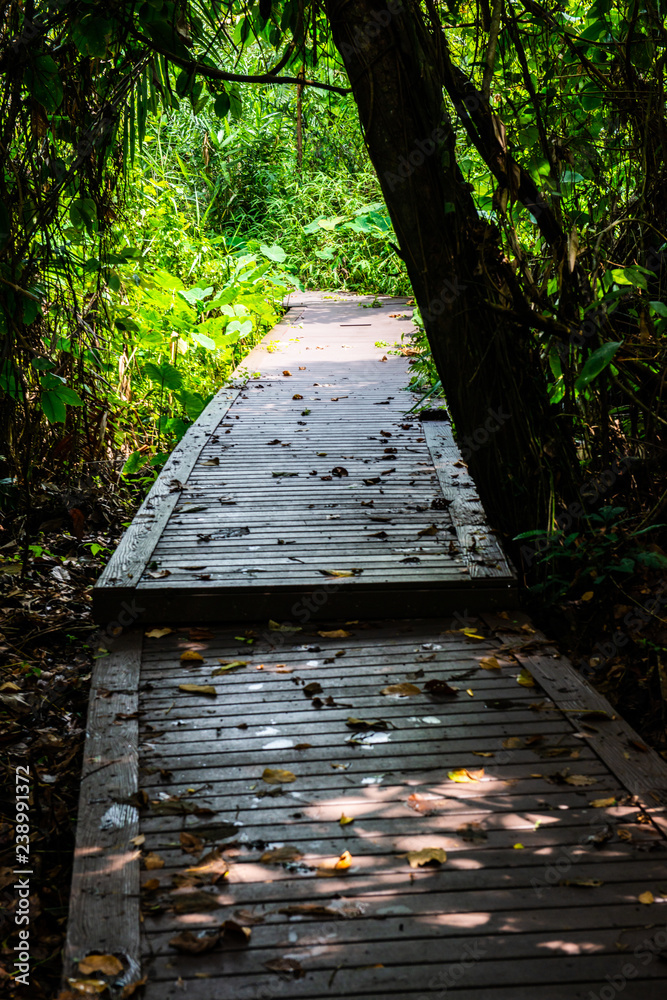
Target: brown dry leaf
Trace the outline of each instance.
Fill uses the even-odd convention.
[[[198,854],[203,848],[203,841],[194,834],[182,831],[179,837],[181,848],[184,852],[191,854]]]
[[[264,967],[270,971],[281,973],[292,974],[294,979],[297,979],[305,976],[305,971],[299,962],[293,959],[282,958],[278,958],[267,961],[263,963]]]
[[[163,868],[165,865],[164,859],[154,852],[150,852],[143,860],[143,867],[147,870],[155,870]]]
[[[591,776],[574,774],[575,775],[566,775],[563,780],[570,785],[583,787],[592,785],[596,783],[597,779]]]
[[[231,938],[244,944],[248,943],[252,934],[251,926],[246,926],[235,920],[231,919],[227,919],[222,924],[222,933],[224,938]]]
[[[302,751],[308,749],[312,747],[312,744],[308,743],[300,743],[295,745],[294,749],[298,751]]]
[[[256,914],[249,910],[241,909],[234,912],[234,915],[243,926],[251,926],[265,922],[265,916],[261,914]]]
[[[190,649],[186,649],[181,653],[180,660],[183,662],[191,661],[192,662],[203,662],[203,658],[201,654],[194,650]]]
[[[190,867],[186,870],[188,874],[198,877],[210,876],[210,883],[214,884],[227,875],[229,870],[228,865],[221,853],[219,848],[216,847],[201,858],[197,864]]]
[[[424,686],[424,690],[434,697],[454,697],[458,695],[458,690],[452,687],[445,681],[437,678],[436,678],[426,682]]]
[[[433,524],[427,528],[418,531],[418,537],[429,536],[433,536],[437,535],[439,528],[434,524]]]
[[[164,628],[154,628],[150,630],[145,632],[146,637],[151,638],[160,638],[166,635],[171,633],[173,630],[170,628],[166,627]]]
[[[187,930],[169,939],[169,945],[174,948],[183,953],[192,954],[200,954],[210,951],[218,945],[220,940],[220,933],[216,932],[211,934],[203,933],[196,934],[191,931]]]
[[[211,696],[217,696],[216,688],[212,685],[181,684],[177,687],[182,691],[186,693],[190,693]]]
[[[288,770],[268,768],[265,768],[262,774],[262,780],[269,784],[281,784],[294,782],[296,779],[296,775],[292,772]]]
[[[291,376],[291,372],[287,370],[284,370],[283,373],[284,376]]]
[[[348,717],[346,724],[347,727],[355,731],[385,731],[389,728],[389,724],[384,720],[364,720],[354,717]]]
[[[595,808],[605,808],[613,806],[617,804],[616,798],[612,796],[613,797],[595,799],[590,801],[589,805]]]
[[[421,850],[408,852],[400,856],[406,858],[411,868],[417,868],[429,864],[439,865],[445,862],[447,858],[446,852],[440,848],[426,848]]]
[[[117,976],[123,972],[123,965],[117,957],[111,954],[92,954],[87,956],[78,963],[80,973],[87,975],[98,972],[108,976]]]
[[[319,573],[328,577],[341,578],[359,576],[364,571],[360,568],[352,568],[348,570],[342,570],[320,569]]]
[[[489,758],[493,758],[496,754],[493,752],[472,751],[472,753],[477,756]]]
[[[655,902],[655,898],[653,893],[649,890],[643,892],[637,897],[639,902],[646,905],[649,905]]]
[[[186,914],[204,912],[208,912],[222,907],[223,905],[215,895],[202,889],[184,893],[173,893],[171,896],[171,902],[173,911],[178,914]]]
[[[122,990],[120,1000],[127,1000],[135,994],[138,989],[144,986],[147,983],[148,977],[147,975],[139,979],[125,985]]]
[[[417,686],[407,682],[390,685],[382,689],[380,693],[383,695],[390,695],[409,696],[421,694],[421,689]]]
[[[512,749],[520,747],[523,745],[522,739],[518,737],[508,737],[502,741],[502,747],[506,749]]]
[[[297,393],[298,394],[294,394],[292,398],[294,400],[302,400],[303,398],[303,396],[302,395]]]
[[[473,843],[480,843],[488,840],[488,833],[482,827],[480,823],[476,822],[470,822],[463,824],[457,828],[457,834],[465,841]]]
[[[479,666],[484,669],[489,670],[498,670],[502,667],[494,655],[489,657],[482,657],[479,662]]]
[[[159,879],[153,878],[154,879],[149,879],[142,883],[141,888],[142,891],[148,893],[153,892],[160,888],[161,883]]]
[[[454,782],[463,783],[475,782],[480,780],[484,775],[484,769],[473,771],[466,769],[456,769],[448,772],[448,778]]]
[[[285,862],[289,862],[298,860],[303,857],[302,852],[294,846],[290,845],[285,845],[281,847],[267,851],[260,857],[260,863],[269,864],[281,864]]]
[[[142,846],[146,839],[145,834],[140,834],[135,837],[131,838],[130,842],[136,847]]]
[[[351,632],[341,629],[329,631],[318,631],[318,635],[325,638],[344,638],[349,637],[353,634]]]
[[[407,806],[422,815],[428,815],[438,810],[440,804],[444,801],[444,797],[428,793],[413,793],[407,797],[406,802]]]
[[[343,812],[338,822],[342,826],[348,825],[354,823],[354,818],[346,816]]]

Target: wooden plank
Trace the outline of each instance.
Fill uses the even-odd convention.
[[[141,651],[141,634],[129,630],[112,639],[110,655],[96,660],[92,677],[78,812],[67,938],[64,953],[64,977],[77,976],[77,961],[91,953],[117,955],[123,962],[122,984],[135,981],[140,975],[139,924],[139,853],[131,841],[139,832],[139,812],[128,800],[138,792],[138,686]]]
[[[663,833],[667,833],[667,763],[655,751],[648,747],[632,727],[622,718],[605,697],[593,688],[555,648],[546,648],[540,656],[518,650],[514,655],[533,675],[538,682],[566,714],[572,728],[579,731],[584,724],[588,744],[601,758],[624,786],[638,799]],[[503,631],[506,640],[508,626],[530,624],[525,616],[513,614],[511,620],[484,613],[483,617],[490,627]],[[548,641],[540,631],[534,630],[533,637],[542,642]],[[586,717],[586,713],[596,713],[594,718]]]
[[[516,576],[499,543],[489,528],[483,508],[474,488],[474,483],[469,474],[454,440],[449,422],[441,421],[424,421],[422,425],[424,435],[431,453],[443,496],[448,503],[448,511],[456,528],[458,543],[471,576],[499,576],[516,580]]]

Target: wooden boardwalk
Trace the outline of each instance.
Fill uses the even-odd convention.
[[[279,350],[257,349],[262,388],[240,389],[226,418],[209,413],[166,475],[100,585],[96,608],[104,621],[126,601],[140,605],[145,624],[118,634],[93,674],[66,959],[69,979],[106,978],[109,996],[119,996],[140,981],[146,1000],[322,1000],[328,996],[368,1000],[564,1000],[663,1000],[667,981],[667,766],[513,607],[514,579],[479,510],[466,476],[445,423],[406,418],[405,359],[375,347],[376,341],[394,342],[399,321],[353,301],[303,306],[300,327],[281,326]],[[80,960],[91,954],[116,955],[124,969],[115,976],[81,971]],[[318,376],[297,376],[305,347],[317,349]],[[323,317],[373,326],[326,332],[321,344]],[[349,349],[351,361],[336,370],[339,351]],[[354,431],[357,402],[364,421]],[[309,314],[319,331],[311,341]]]

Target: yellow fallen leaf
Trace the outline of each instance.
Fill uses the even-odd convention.
[[[610,807],[616,805],[617,801],[615,797],[609,797],[607,798],[602,798],[591,800],[589,803],[589,805],[595,808],[603,808]]]
[[[479,666],[487,670],[498,670],[502,668],[500,664],[495,656],[491,656],[489,657],[482,657],[479,662]]]
[[[354,822],[354,818],[346,816],[343,812],[339,820],[339,824],[342,826],[348,825]]]
[[[513,849],[525,849],[523,844],[521,843],[517,843],[513,845]]]
[[[234,661],[226,661],[221,660],[217,661],[222,665],[211,672],[211,677],[222,675],[228,672],[243,668],[248,665],[248,661],[242,661],[238,660]]]
[[[179,684],[179,690],[189,693],[212,696],[216,696],[217,692],[214,686],[211,685]]]
[[[181,653],[180,660],[186,662],[184,661],[199,662],[203,662],[203,658],[199,652],[190,649],[186,649]]]
[[[466,783],[478,781],[482,777],[484,776],[484,768],[476,771],[470,771],[467,769],[457,769],[448,772],[448,778],[453,781],[460,783]]]
[[[165,863],[164,859],[154,852],[150,852],[143,860],[144,869],[151,870],[160,869],[164,867]],[[90,969],[86,971],[98,971]]]
[[[153,638],[160,638],[166,635],[171,633],[173,630],[170,628],[167,627],[163,628],[155,628],[145,632],[146,637]]]
[[[352,863],[352,858],[350,852],[346,850],[346,851],[341,854],[339,858],[336,862],[334,866],[337,869],[346,869],[350,867]]]
[[[582,601],[590,601],[594,596],[594,592],[592,591],[588,591],[583,594],[581,598]]]
[[[115,975],[120,975],[123,971],[123,965],[116,956],[109,954],[92,954],[87,956],[78,963],[80,972],[86,975],[97,972],[110,976]]]
[[[526,668],[522,668],[522,669],[517,677],[517,682],[523,686],[528,687],[534,687],[535,683],[534,679],[531,673]]]
[[[571,785],[580,787],[589,786],[596,783],[597,779],[591,776],[574,774],[575,775],[568,775],[564,778],[565,782]]]
[[[359,576],[364,571],[360,568],[351,568],[353,569],[345,570],[321,569],[318,571],[325,576],[339,578]]]
[[[342,629],[336,629],[338,630],[326,631],[318,631],[318,635],[325,638],[344,638],[348,637],[352,635],[352,633]]]
[[[485,637],[477,633],[477,631],[473,628],[464,628],[455,631],[460,631],[465,637],[474,641],[486,641]]]
[[[495,756],[494,752],[473,751],[473,755],[484,757],[491,758]]]
[[[641,893],[638,897],[638,901],[643,904],[649,905],[655,902],[655,898],[653,894],[650,890]]]
[[[411,868],[416,868],[424,865],[433,863],[438,865],[444,863],[447,859],[446,852],[440,848],[426,848],[421,850],[408,852],[401,856],[407,859]]]
[[[146,838],[144,834],[140,834],[130,839],[130,841],[135,847],[139,847],[144,843]]]
[[[474,697],[474,692],[473,690],[469,688],[470,689],[466,689],[466,695],[467,693],[470,697]]]
[[[289,770],[265,768],[262,774],[262,779],[265,783],[272,784],[277,784],[290,783],[296,781],[296,775]]]
[[[421,689],[417,686],[407,682],[390,685],[382,689],[380,693],[383,695],[400,695],[407,696],[416,695],[421,693]]]

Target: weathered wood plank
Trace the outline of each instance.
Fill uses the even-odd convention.
[[[113,953],[120,957],[124,965],[123,984],[139,979],[140,960],[139,925],[139,853],[131,841],[139,832],[138,810],[128,801],[138,790],[138,687],[141,652],[141,634],[135,630],[121,634],[108,643],[112,647],[109,655],[96,661],[92,676],[77,825],[68,927],[64,956],[64,976],[77,976],[77,961],[91,953],[102,954]]]

